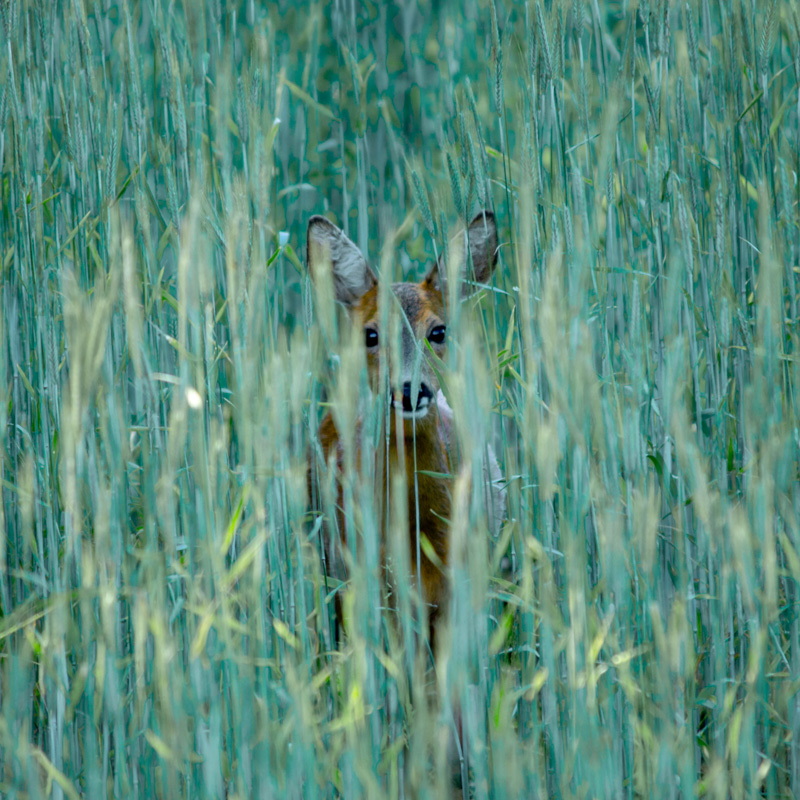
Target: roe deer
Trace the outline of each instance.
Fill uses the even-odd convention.
[[[358,247],[337,227],[322,216],[312,216],[307,228],[307,258],[312,280],[318,283],[323,264],[330,267],[335,298],[347,308],[352,325],[363,333],[371,390],[389,404],[390,434],[380,438],[389,442],[389,452],[376,454],[376,488],[386,497],[396,470],[406,470],[409,557],[413,576],[419,576],[421,600],[427,605],[432,651],[436,626],[449,597],[447,569],[450,553],[451,480],[446,477],[453,471],[448,440],[453,436],[452,411],[441,393],[428,348],[443,359],[447,347],[445,265],[437,262],[420,283],[403,282],[390,285],[402,315],[400,323],[399,363],[392,363],[387,342],[381,342],[378,279]],[[497,237],[494,215],[486,210],[478,214],[450,247],[460,261],[458,295],[462,298],[474,291],[467,277],[484,284],[497,263]],[[309,465],[309,485],[314,481],[316,470],[332,463],[341,475],[344,449],[332,415],[329,411],[318,428],[318,448],[313,445]],[[337,521],[326,526],[326,553],[330,572],[345,572],[347,543],[339,485]],[[490,450],[490,463],[484,466],[484,481],[492,482],[490,523],[496,530],[504,512],[504,492],[498,488],[499,468]],[[379,384],[381,359],[388,359],[388,392],[382,396]],[[429,558],[418,543],[425,536],[436,556]],[[385,530],[381,533],[381,565],[385,567]],[[389,477],[382,465],[388,464]]]

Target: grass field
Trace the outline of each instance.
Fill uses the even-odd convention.
[[[770,798],[800,798],[800,11],[789,0],[575,0],[297,3],[220,0],[0,0],[0,465],[0,796],[10,798],[443,798]],[[464,474],[478,476],[488,443],[497,453],[507,484],[507,520],[498,536],[488,534],[482,492],[460,481],[449,642],[431,671],[415,627],[413,586],[401,589],[395,610],[383,609],[370,474],[353,465],[344,476],[350,507],[359,507],[363,550],[346,586],[324,577],[319,522],[308,517],[305,454],[327,407],[346,421],[360,402],[370,420],[362,353],[350,341],[346,318],[315,298],[304,265],[308,216],[323,212],[347,231],[386,279],[420,278],[454,232],[482,206],[496,212],[502,251],[492,283],[453,315],[444,384],[454,410]],[[447,752],[456,707],[462,713],[466,786],[452,790]],[[333,594],[341,591],[351,623],[342,643],[333,634]]]

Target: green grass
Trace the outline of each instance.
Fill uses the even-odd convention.
[[[2,0],[0,47],[0,470],[0,796],[12,798],[443,797],[450,779],[445,753],[455,705],[461,707],[474,798],[787,798],[800,796],[800,405],[800,88],[800,22],[796,5],[782,0],[556,2],[320,3]],[[432,672],[415,637],[413,588],[401,585],[396,611],[383,611],[371,479],[354,464],[345,477],[348,507],[359,510],[365,547],[344,594],[352,625],[341,647],[332,635],[333,583],[322,576],[319,528],[307,519],[305,455],[327,400],[344,419],[365,391],[360,359],[329,307],[315,302],[304,269],[305,224],[312,213],[330,213],[387,278],[419,277],[459,224],[482,206],[495,209],[503,248],[492,287],[453,318],[447,380],[465,471],[478,475],[487,442],[496,450],[508,484],[508,522],[496,541],[486,532],[481,492],[467,492],[455,522],[451,642]],[[436,681],[442,708],[426,703]]]

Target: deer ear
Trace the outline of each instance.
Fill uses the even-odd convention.
[[[474,293],[475,289],[474,283],[486,283],[496,266],[498,247],[495,217],[491,211],[485,210],[478,213],[472,220],[466,230],[461,231],[450,240],[448,258],[457,265],[460,294],[462,299]],[[447,266],[442,255],[429,273],[425,280],[429,287],[445,294],[443,282],[447,275]],[[471,258],[467,258],[468,251]]]
[[[337,300],[346,306],[351,306],[376,284],[377,280],[360,250],[338,227],[321,215],[313,215],[309,221],[307,231],[307,252],[308,266],[313,280],[317,280],[322,264],[326,261],[330,263],[335,296]]]
[[[464,264],[463,279],[483,283],[488,281],[497,263],[498,244],[495,218],[492,211],[482,211],[475,216],[470,223],[468,228],[469,248],[474,272],[469,270],[468,265]],[[471,294],[475,289],[462,281],[462,294]]]

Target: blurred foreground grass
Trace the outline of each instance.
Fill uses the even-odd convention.
[[[800,289],[800,29],[796,4],[772,0],[556,2],[319,3],[3,0],[0,51],[0,391],[0,795],[11,798],[66,797],[443,797],[451,701],[461,705],[472,796],[479,798],[787,798],[800,796],[800,629],[798,618],[800,487],[798,296]],[[307,216],[328,210],[388,278],[419,277],[458,224],[483,205],[496,211],[503,245],[493,287],[452,323],[448,384],[465,462],[478,470],[487,442],[498,452],[508,483],[508,523],[496,542],[481,525],[481,492],[469,496],[452,534],[458,543],[450,646],[431,674],[413,634],[413,597],[401,595],[393,626],[382,613],[368,475],[348,475],[351,496],[362,508],[365,556],[352,575],[352,628],[341,650],[332,634],[333,585],[320,569],[319,526],[306,518],[305,457],[326,397],[345,415],[365,386],[358,356],[313,303],[302,263]],[[436,712],[423,701],[434,680],[445,703]]]

